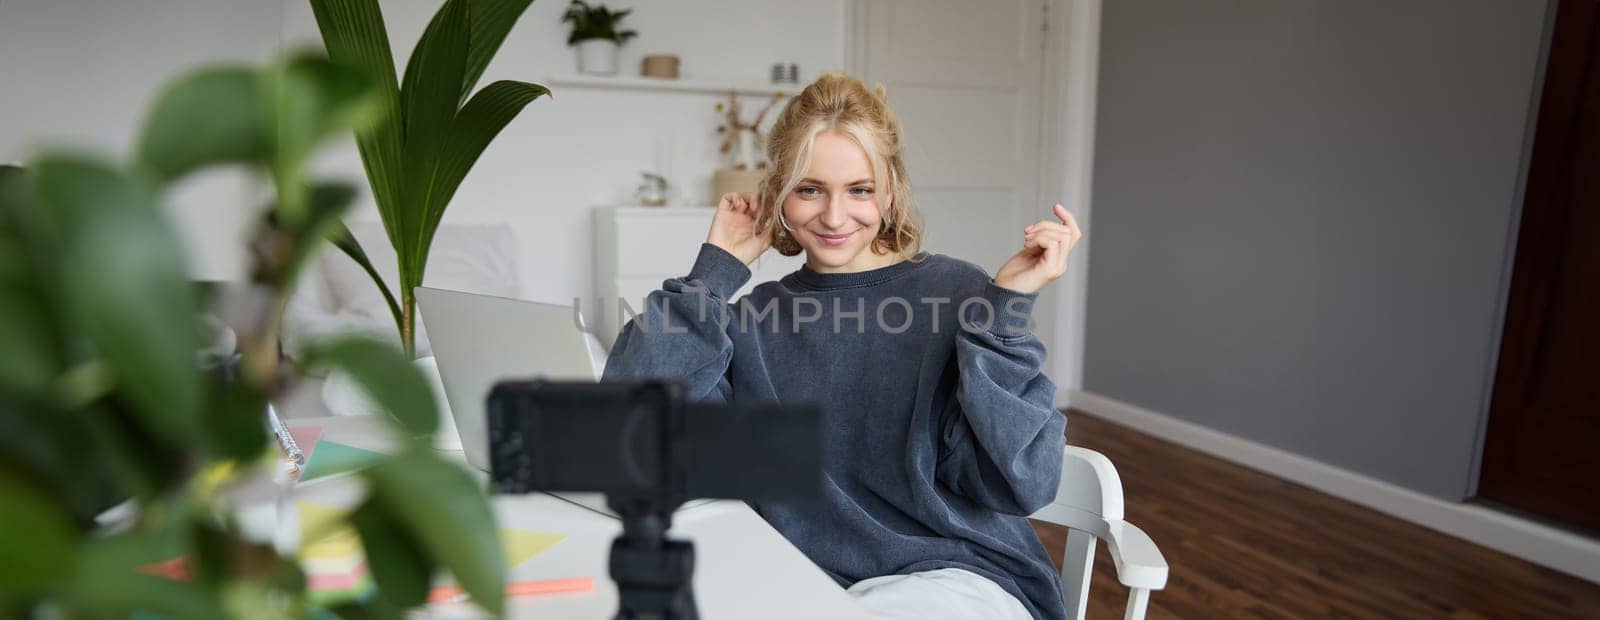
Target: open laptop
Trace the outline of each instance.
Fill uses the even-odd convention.
[[[493,386],[502,380],[544,377],[549,379],[599,381],[606,356],[573,307],[490,296],[419,286],[415,292],[443,384],[446,398],[468,464],[486,471],[490,468],[487,436],[486,399]],[[614,516],[599,493],[554,493],[557,497]],[[704,501],[686,502],[686,508]]]

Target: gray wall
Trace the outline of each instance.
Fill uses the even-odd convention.
[[[1477,461],[1477,439],[1492,372],[1527,129],[1537,76],[1546,4],[1538,0],[1108,0],[1104,5],[1085,361],[1085,390],[1452,500],[1468,495]]]

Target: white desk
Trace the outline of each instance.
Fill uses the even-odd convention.
[[[725,500],[686,509],[674,517],[673,535],[695,542],[696,564],[693,583],[700,616],[709,620],[756,618],[781,619],[842,619],[866,617],[846,592],[742,502]],[[511,580],[593,577],[596,585],[593,592],[515,597],[506,601],[509,618],[611,618],[617,609],[618,595],[607,568],[610,545],[621,530],[620,521],[551,495],[496,496],[493,507],[503,527],[561,534],[568,538],[508,573]],[[357,501],[359,489],[351,476],[309,482],[296,488],[296,497],[340,506]],[[382,432],[361,418],[294,419],[289,426],[323,425],[323,438],[354,443]],[[475,617],[475,607],[465,604],[432,605],[429,616],[441,618]]]

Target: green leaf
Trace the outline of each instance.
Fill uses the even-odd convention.
[[[0,214],[10,215],[16,212],[25,198],[27,187],[27,171],[19,166],[0,164]]]
[[[304,161],[324,139],[337,132],[353,128],[363,128],[377,120],[382,111],[372,80],[358,68],[337,63],[319,55],[302,54],[268,69],[268,88],[272,111],[274,148],[272,165],[280,199],[280,219],[293,225],[306,216],[307,205],[301,194],[300,170]]]
[[[4,549],[5,561],[0,563],[0,600],[52,583],[69,573],[76,536],[71,522],[58,506],[44,494],[26,484],[4,469],[0,469],[0,506],[4,506],[5,526],[0,528],[0,549]]]
[[[400,308],[390,288],[379,273],[364,250],[345,224],[341,221],[329,234],[333,244],[359,265],[372,280],[383,296],[391,312],[398,334],[403,328],[403,316]]]
[[[472,90],[531,0],[448,0],[434,15],[409,59],[399,85],[394,78],[394,63],[383,18],[376,0],[310,0],[331,59],[364,67],[379,77],[379,97],[388,115],[379,123],[356,133],[372,192],[398,261],[399,291],[389,291],[381,284],[401,332],[412,311],[411,290],[423,281],[428,249],[444,209],[477,156],[510,117],[494,122],[491,113],[458,120],[463,102],[470,108]],[[370,262],[353,242],[339,245],[371,274]],[[455,135],[464,126],[484,136],[463,136]]]
[[[207,519],[196,519],[186,527],[188,537],[185,561],[189,579],[206,587],[216,589],[225,583],[233,571],[240,570],[234,563],[238,558],[233,557],[235,550],[228,535],[217,522]]]
[[[372,83],[361,67],[338,63],[316,54],[299,54],[261,70],[240,66],[222,66],[204,69],[185,75],[163,90],[144,126],[139,151],[142,167],[159,179],[170,180],[210,164],[235,163],[271,165],[289,221],[296,221],[303,212],[303,203],[293,193],[299,186],[300,164],[324,138],[338,131],[372,122],[384,111]]]
[[[410,433],[420,436],[431,435],[436,429],[437,419],[432,392],[419,370],[397,349],[387,343],[372,339],[359,337],[347,337],[330,343],[313,346],[307,356],[311,365],[337,368],[349,374],[377,404],[387,410]]]
[[[407,528],[437,562],[447,568],[476,603],[498,616],[503,612],[505,568],[494,515],[479,484],[461,467],[424,450],[415,450],[384,461],[364,474],[372,484],[373,497],[384,505],[390,514],[403,520]]]
[[[20,217],[31,208],[25,205],[29,180],[25,171],[15,166],[0,166],[0,341],[5,343],[6,353],[0,356],[0,391],[14,391],[37,399],[46,397],[55,378],[62,371],[63,355],[56,338],[58,331],[52,316],[49,297],[30,252]]]
[[[21,167],[9,165],[0,165],[0,230],[7,234],[19,236],[25,234],[25,218],[37,210],[30,198],[31,184],[28,171]],[[0,269],[20,268],[20,264],[0,263]]]
[[[112,470],[104,451],[97,449],[92,420],[81,413],[25,403],[19,405],[0,398],[0,460],[13,474],[30,479],[37,488],[54,496],[74,523],[89,525],[94,516],[128,497],[116,487],[117,475],[130,473]]]
[[[185,484],[193,473],[193,442],[170,442],[157,435],[120,400],[110,400],[92,405],[71,414],[84,420],[83,428],[88,432],[81,436],[88,439],[88,449],[104,460],[106,468],[120,491],[144,501],[158,500]]]
[[[337,230],[345,229],[341,218],[356,195],[355,187],[345,182],[323,182],[311,187],[309,193],[310,214],[304,224],[304,229],[292,233],[297,245],[293,248],[290,260],[285,266],[285,273],[279,274],[286,288],[292,288],[300,272],[310,259]]]
[[[363,600],[341,602],[328,609],[325,616],[317,617],[316,620],[340,620],[399,620],[401,616],[384,608],[380,609],[380,603],[371,597]]]
[[[212,384],[209,390],[205,424],[215,456],[222,459],[245,460],[260,456],[267,446],[268,438],[265,421],[266,396],[244,381],[225,381],[216,373],[212,373]]]
[[[333,61],[358,68],[375,81],[373,95],[379,119],[375,122],[355,129],[357,143],[376,203],[391,238],[396,235],[393,225],[397,216],[404,177],[402,153],[403,135],[398,83],[395,76],[394,61],[381,10],[376,0],[311,0],[311,6],[329,56]]]
[[[442,155],[439,160],[435,188],[426,207],[421,263],[425,263],[427,251],[449,203],[466,176],[483,152],[506,125],[534,100],[550,92],[542,85],[513,81],[498,81],[489,85],[472,97],[455,118]]]
[[[349,518],[360,536],[367,561],[378,590],[379,597],[390,610],[396,612],[418,606],[426,601],[429,592],[434,562],[407,528],[403,520],[386,509],[383,504],[369,500],[352,512]]]
[[[470,0],[471,31],[465,75],[458,103],[464,103],[472,93],[476,84],[514,25],[530,5],[533,0]]]
[[[280,150],[295,163],[321,140],[335,133],[361,126],[375,119],[379,110],[375,97],[374,79],[357,67],[339,63],[317,54],[300,54],[269,69],[271,92],[276,122],[274,136]]]
[[[181,540],[182,531],[164,529],[153,533],[137,530],[86,541],[78,555],[77,569],[63,598],[75,609],[89,611],[101,616],[125,616],[132,612],[148,612],[176,618],[224,618],[221,604],[213,592],[195,584],[179,582],[140,572],[139,567],[182,555],[185,550]],[[172,511],[177,507],[168,505],[153,507]]]
[[[52,219],[61,241],[61,271],[66,313],[109,365],[120,391],[153,433],[176,444],[196,439],[201,428],[199,376],[195,358],[200,333],[181,243],[155,206],[150,190],[108,166],[90,160],[48,155],[34,164],[35,195]]]
[[[47,398],[56,378],[62,370],[63,358],[56,337],[57,333],[44,292],[35,280],[25,273],[10,273],[0,270],[0,342],[4,342],[5,352],[0,357],[0,390],[23,394],[35,399]],[[28,259],[17,240],[0,233],[0,262],[23,267],[28,265]]]
[[[233,162],[246,163],[265,162],[271,134],[263,106],[261,84],[257,71],[245,66],[220,66],[200,69],[181,76],[162,89],[143,125],[138,151],[142,167],[160,179],[171,180],[207,165]]]
[[[464,79],[469,37],[469,6],[466,0],[446,0],[423,34],[407,65],[401,90],[404,131],[405,200],[397,224],[391,230],[400,263],[400,285],[404,292],[420,284],[425,266],[422,261],[426,235],[423,226],[436,189],[437,163],[444,149],[459,102],[460,89]]]

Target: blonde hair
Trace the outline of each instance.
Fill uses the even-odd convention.
[[[771,129],[766,148],[770,165],[759,186],[757,227],[771,234],[773,248],[785,256],[796,256],[803,249],[790,233],[782,216],[782,203],[801,181],[809,165],[815,136],[828,131],[837,132],[854,140],[868,156],[880,197],[887,177],[891,197],[886,207],[880,203],[881,225],[871,247],[912,260],[921,248],[922,222],[911,193],[902,155],[902,128],[897,118],[887,105],[885,89],[881,84],[872,92],[857,79],[841,72],[824,73],[787,103]]]

